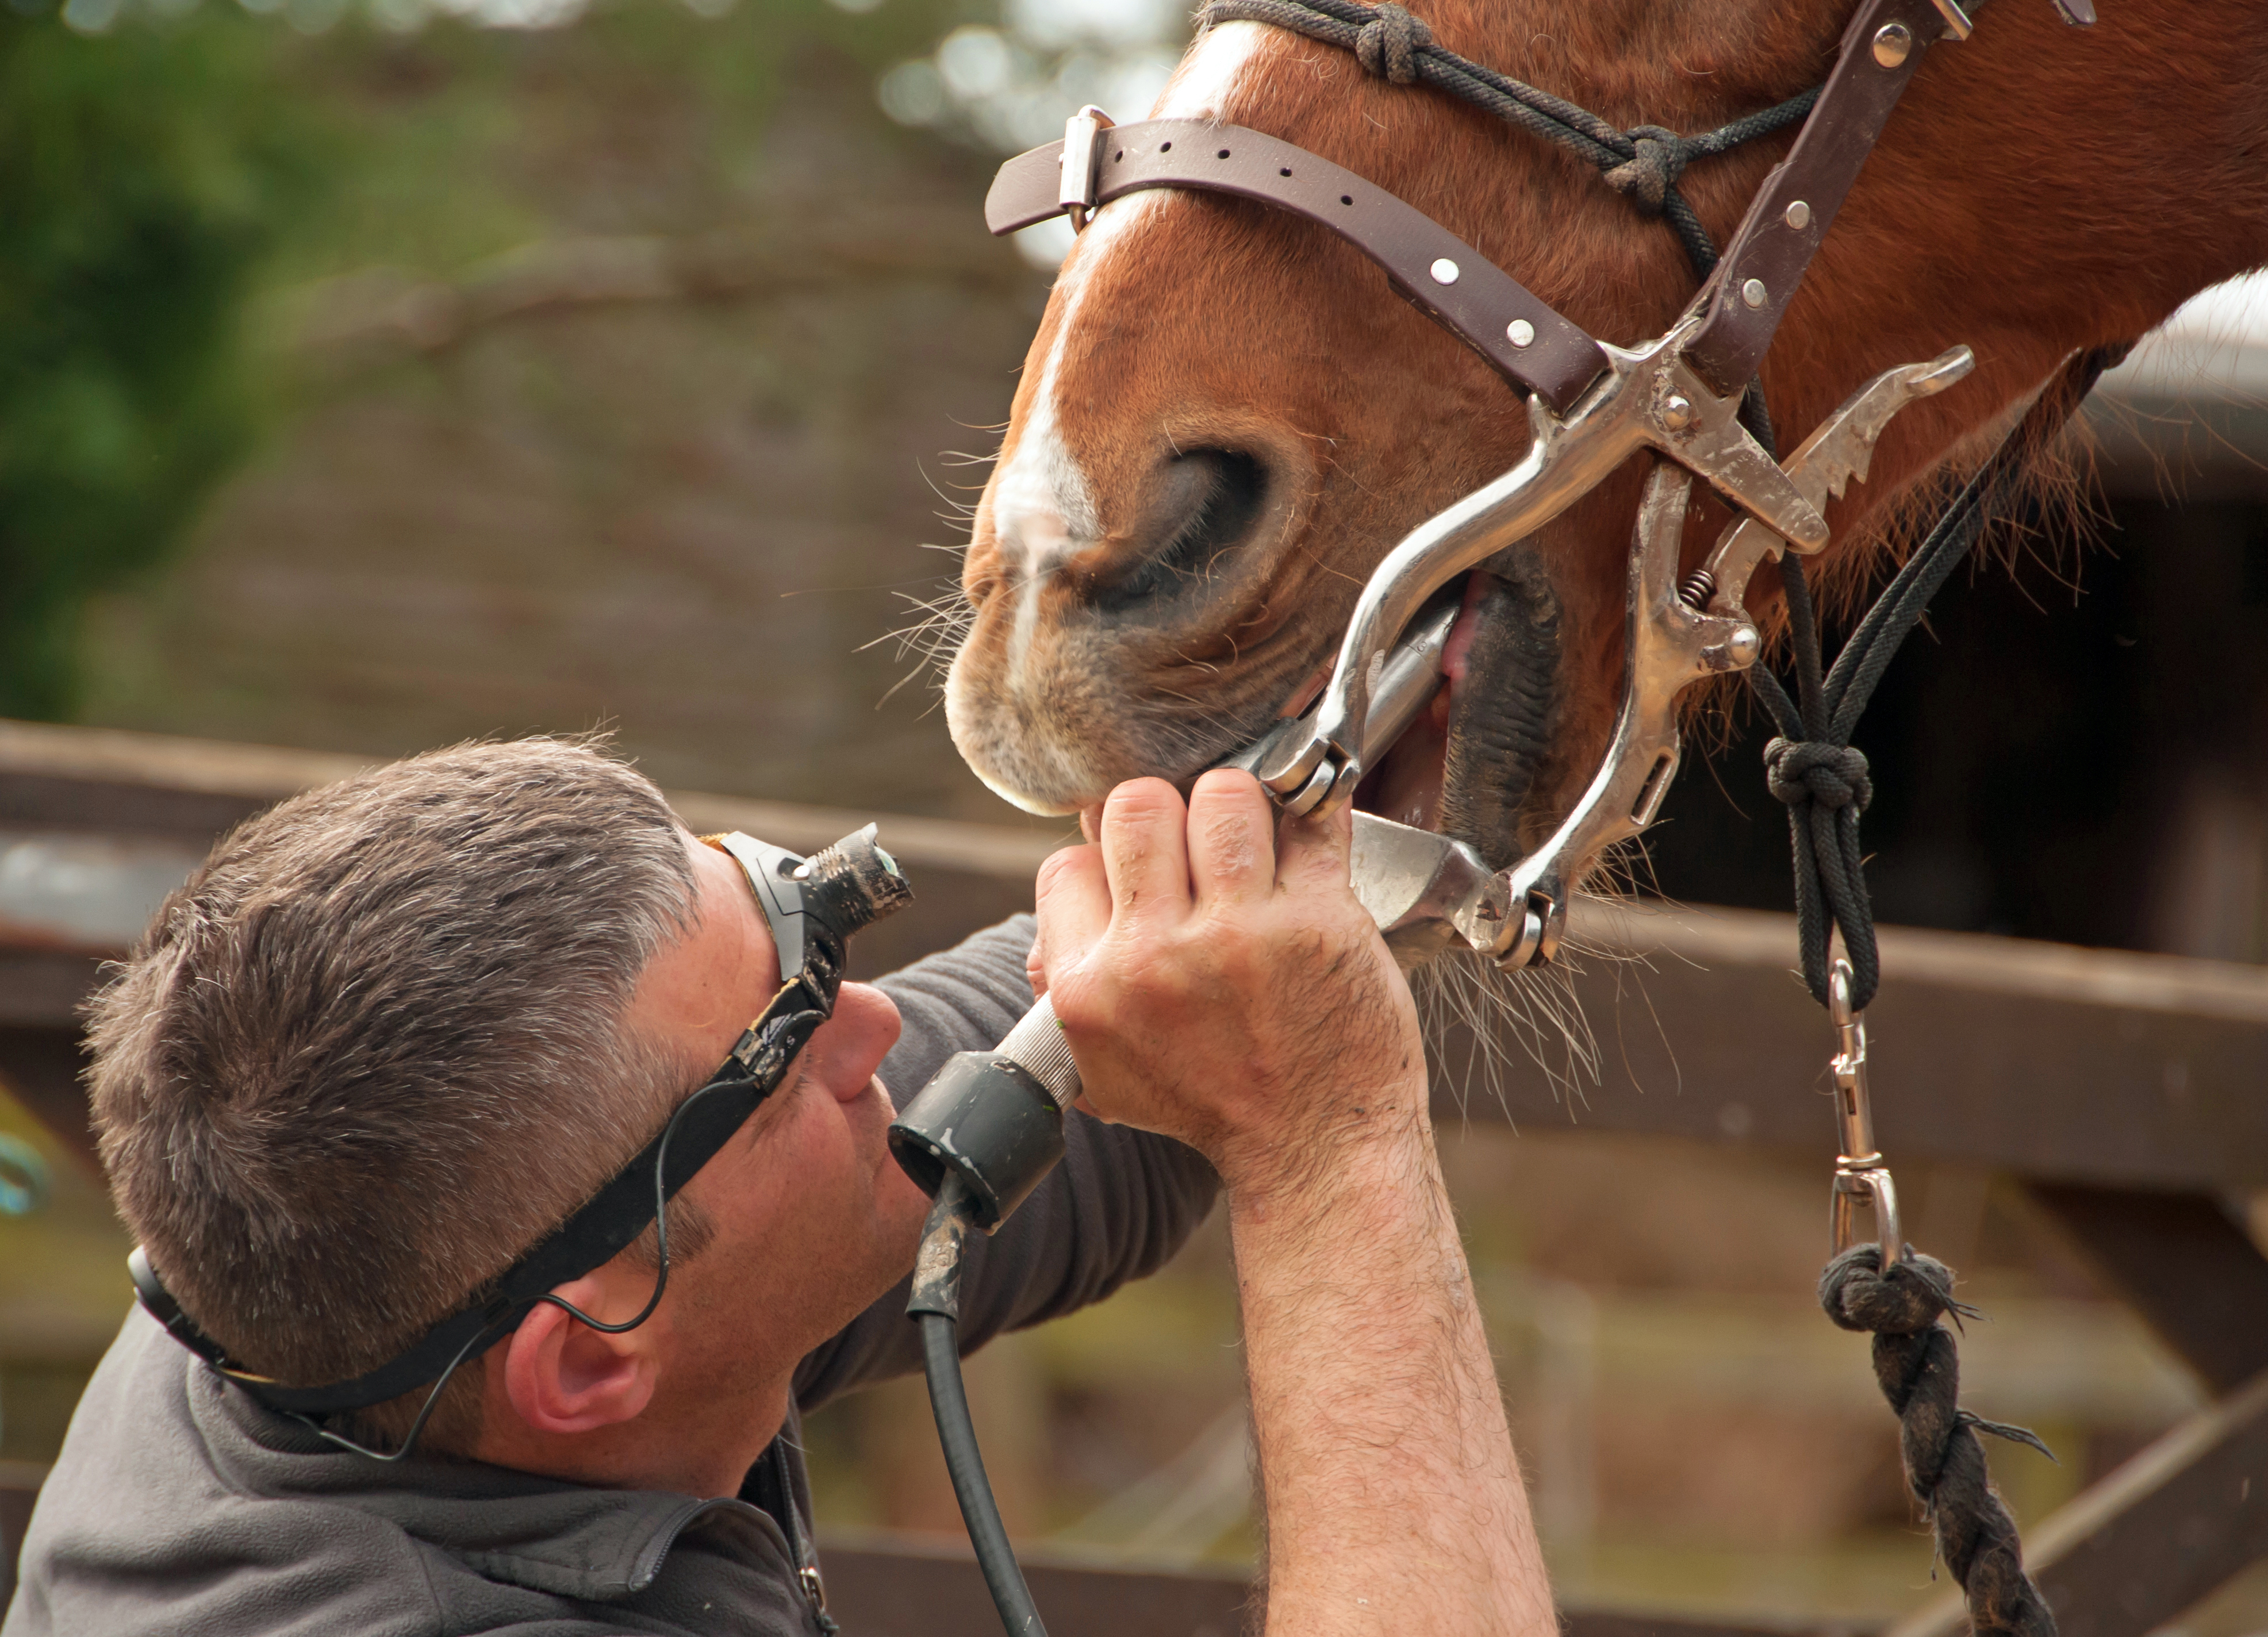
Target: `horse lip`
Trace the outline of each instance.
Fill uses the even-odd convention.
[[[1550,575],[1531,548],[1514,547],[1474,571],[1465,609],[1451,638],[1458,674],[1452,683],[1445,729],[1440,826],[1444,833],[1469,844],[1495,869],[1506,868],[1519,857],[1521,825],[1555,738],[1559,712],[1561,645],[1558,604]]]

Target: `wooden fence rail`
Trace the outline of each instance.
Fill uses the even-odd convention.
[[[1871,1011],[1878,1137],[1892,1162],[1939,1160],[2008,1171],[2220,1400],[2046,1522],[2034,1546],[2068,1637],[2142,1637],[2268,1551],[2268,1263],[2228,1208],[2237,1192],[2268,1188],[2268,968],[1886,928],[1881,990]],[[1577,1097],[1533,1075],[1506,1077],[1498,1095],[1464,1095],[1461,1068],[1478,1050],[1522,1054],[1523,1041],[1453,1031],[1439,1044],[1441,1118],[1561,1124],[1831,1156],[1831,1115],[1821,1096],[1829,1031],[1791,973],[1795,937],[1791,918],[1744,911],[1628,907],[1582,916],[1571,941],[1587,951],[1566,980],[1599,1040],[1599,1080]],[[368,765],[358,759],[0,721],[0,833],[97,835],[175,843],[186,860],[251,811]],[[860,966],[883,971],[1030,905],[1033,870],[1062,835],[907,818],[882,818],[882,835],[917,883],[916,906],[861,940]],[[76,1011],[109,949],[0,924],[0,1078],[91,1161],[77,1074]],[[1243,1588],[1201,1577],[1131,1575],[1057,1563],[1037,1572],[1070,1628],[1096,1633],[1234,1631]],[[855,1629],[943,1633],[944,1588],[975,1579],[965,1560],[899,1545],[839,1546],[862,1565],[846,1599],[874,1598]],[[822,846],[873,816],[681,792],[672,799],[695,830],[741,828],[791,848]],[[1724,1633],[1733,1629],[1594,1611],[1570,1616],[1583,1637]],[[1900,1637],[1953,1633],[1962,1622],[1941,1609],[1898,1628]]]

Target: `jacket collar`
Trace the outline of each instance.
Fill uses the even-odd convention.
[[[601,1602],[621,1601],[650,1589],[672,1550],[689,1531],[712,1538],[726,1551],[760,1561],[776,1558],[781,1574],[793,1572],[789,1547],[777,1523],[761,1508],[738,1499],[702,1499],[673,1493],[597,1488],[480,1463],[417,1453],[399,1463],[382,1464],[329,1446],[300,1423],[262,1407],[203,1364],[187,1360],[190,1408],[216,1466],[232,1487],[264,1497],[349,1507],[384,1519],[490,1578],[550,1594]]]

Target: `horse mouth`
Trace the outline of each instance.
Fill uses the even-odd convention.
[[[1126,778],[1157,774],[1187,789],[1201,772],[1311,708],[1328,681],[1341,632],[1314,612],[1330,606],[1309,577],[1278,585],[1267,563],[1297,557],[1284,539],[1293,510],[1268,473],[1289,462],[1200,445],[1166,460],[1124,535],[1142,549],[1118,547],[1091,566],[1073,554],[1049,564],[1034,543],[1060,545],[1071,513],[1021,487],[995,496],[987,570],[970,589],[972,626],[953,662],[946,692],[947,722],[966,762],[998,795],[1034,812],[1077,812]],[[1560,600],[1543,552],[1523,541],[1440,588],[1437,603],[1456,607],[1435,696],[1362,782],[1354,799],[1363,811],[1465,841],[1496,870],[1516,861],[1553,790],[1543,774],[1562,716]],[[1271,599],[1282,617],[1260,619]]]
[[[1516,862],[1544,762],[1557,725],[1561,650],[1557,598],[1533,553],[1515,546],[1469,573],[1452,592],[1462,599],[1442,661],[1444,679],[1433,699],[1357,789],[1356,806],[1398,823],[1440,832],[1472,846],[1494,870]]]

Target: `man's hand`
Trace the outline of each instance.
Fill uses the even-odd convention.
[[[1098,843],[1054,854],[1038,880],[1039,939],[1033,956],[1080,1066],[1087,1106],[1104,1117],[1176,1136],[1207,1154],[1232,1188],[1265,1189],[1351,1144],[1383,1136],[1407,1140],[1425,1106],[1422,1045],[1408,987],[1349,884],[1350,816],[1344,809],[1323,821],[1279,821],[1262,787],[1248,774],[1216,769],[1199,778],[1186,807],[1171,785],[1152,778],[1120,785],[1102,807]]]

